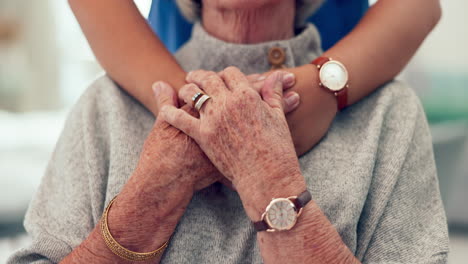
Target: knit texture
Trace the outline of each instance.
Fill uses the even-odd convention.
[[[300,159],[301,168],[313,198],[336,229],[349,249],[364,263],[447,263],[448,237],[446,219],[440,196],[429,129],[422,107],[412,90],[403,83],[397,81],[389,83],[358,103],[338,114],[324,139]],[[143,144],[154,123],[153,115],[107,77],[101,77],[90,86],[70,113],[39,189],[32,200],[25,219],[25,226],[33,241],[31,245],[14,254],[7,263],[58,263],[85,239],[98,222],[106,205],[122,188],[136,167]],[[177,227],[161,263],[263,263],[256,242],[256,234],[244,211],[238,194],[218,183],[195,194]],[[299,35],[290,40],[250,45],[229,44],[209,36],[200,25],[196,25],[191,39],[177,54],[177,59],[186,70],[203,69],[219,71],[231,64],[240,68],[246,73],[263,72],[270,70],[267,57],[269,47],[278,46],[284,49],[287,57],[285,66],[292,67],[307,64],[321,53],[319,36],[314,26],[310,25]]]

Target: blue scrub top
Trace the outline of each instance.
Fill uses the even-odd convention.
[[[321,34],[322,40],[322,46],[325,51],[332,46],[351,31],[363,16],[369,6],[368,0],[326,0],[322,7],[308,20],[315,24]],[[192,28],[192,24],[186,21],[178,9],[175,0],[153,0],[148,20],[154,31],[170,51],[174,52],[190,38]]]

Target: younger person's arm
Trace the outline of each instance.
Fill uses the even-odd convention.
[[[403,69],[427,36],[435,26],[441,17],[440,0],[380,0],[370,8],[365,16],[353,31],[321,56],[335,58],[344,63],[349,73],[350,87],[348,91],[348,105],[352,105],[372,92],[378,87],[391,80]],[[319,87],[318,70],[314,65],[305,65],[291,70],[296,74],[297,82],[294,89],[300,94],[301,103],[297,110],[288,115],[288,120],[298,154],[302,154],[314,146],[327,131],[336,113],[337,105],[334,96],[330,93]]]
[[[89,0],[68,0],[96,56],[103,67],[114,80],[155,114],[158,110],[154,102],[151,87],[155,81],[162,80],[167,82],[178,90],[185,82],[185,73],[155,35],[139,12],[132,1],[123,1],[116,4],[110,0],[93,1]],[[401,71],[439,20],[441,13],[439,0],[380,0],[370,9],[357,27],[342,40],[322,55],[340,60],[345,64],[349,72],[351,88],[349,90],[348,105],[353,104],[372,92],[379,86],[392,79]],[[300,94],[301,102],[297,110],[288,115],[288,120],[298,154],[303,154],[318,142],[326,132],[336,114],[336,102],[331,94],[318,87],[318,70],[312,65],[306,65],[289,70],[295,74],[297,82],[294,90]]]
[[[70,5],[92,49],[100,64],[113,80],[155,114],[157,114],[156,104],[151,87],[155,81],[163,80],[177,89],[185,84],[185,78],[186,74],[151,29],[133,1],[96,0],[69,0]]]
[[[159,110],[156,106],[151,87],[157,81],[165,81],[177,90],[185,84],[186,73],[153,32],[144,18],[140,13],[133,1],[122,1],[102,0],[98,1],[88,0],[69,0],[70,5],[97,59],[109,76],[153,113],[156,116]],[[299,98],[295,92],[287,92],[284,97],[294,99],[291,101],[285,100],[285,111],[289,112],[297,107]],[[294,76],[290,76],[289,83],[285,78],[284,89],[290,89],[294,83]]]

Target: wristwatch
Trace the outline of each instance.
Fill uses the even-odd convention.
[[[340,111],[346,107],[347,107],[347,95],[349,86],[348,81],[348,72],[345,66],[340,62],[331,58],[324,57],[320,57],[316,59],[310,64],[316,65],[319,71],[320,86],[326,89],[334,94],[337,100],[338,110]]]
[[[253,223],[256,230],[260,232],[261,231],[273,232],[278,231],[284,231],[292,229],[295,225],[302,212],[303,209],[308,202],[311,201],[311,193],[307,190],[297,196],[285,198],[274,198],[267,207],[264,213],[262,214],[261,221],[255,222]]]

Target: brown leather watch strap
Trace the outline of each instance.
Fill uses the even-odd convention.
[[[253,224],[256,231],[260,232],[268,230],[269,228],[268,223],[267,225],[266,221],[262,220],[263,221],[254,222]]]
[[[298,211],[302,208],[309,202],[311,201],[312,197],[311,198],[311,193],[307,190],[302,193],[295,199],[294,198],[293,202],[295,205],[297,211]]]
[[[310,202],[312,199],[311,193],[307,190],[303,192],[298,196],[294,199],[291,199],[291,203],[292,201],[295,206],[297,212],[299,213],[300,209],[301,209],[306,206],[306,204]],[[254,228],[259,232],[268,230],[270,227],[264,219],[261,220],[253,223]]]
[[[348,101],[348,87],[346,86],[340,91],[335,93],[336,99],[337,97],[338,110],[341,111],[345,108],[347,107]]]
[[[313,60],[311,64],[313,64],[317,66],[318,66],[319,70],[320,69],[322,65],[331,60],[329,59],[331,58],[325,57],[320,57],[316,58],[314,61]]]

